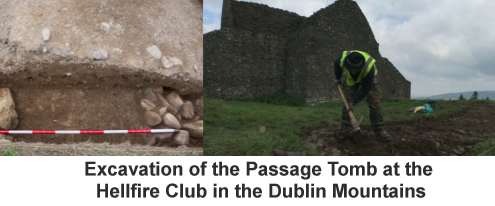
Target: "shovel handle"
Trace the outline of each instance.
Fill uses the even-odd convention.
[[[347,111],[351,125],[354,131],[359,131],[360,129],[359,123],[355,117],[352,111],[352,109],[349,104],[346,97],[345,96],[342,88],[340,84],[338,84],[337,87],[338,90],[341,98]]]

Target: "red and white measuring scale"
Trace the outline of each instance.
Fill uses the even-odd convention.
[[[130,130],[0,130],[0,135],[21,135],[44,134],[52,135],[57,134],[91,134],[95,135],[108,134],[142,134],[165,133],[173,133],[179,131],[175,129],[132,129]]]

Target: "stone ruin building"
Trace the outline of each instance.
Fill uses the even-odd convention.
[[[380,55],[379,46],[365,17],[357,3],[351,0],[340,0],[308,17],[303,17],[293,13],[258,4],[229,0],[224,0],[220,30],[210,32],[204,35],[205,71],[204,77],[206,82],[205,89],[207,96],[219,98],[250,99],[260,97],[267,97],[279,93],[306,99],[308,103],[338,98],[334,83],[333,62],[343,49],[357,49],[366,51],[376,58],[379,71],[379,78],[385,98],[392,99],[406,99],[410,97],[410,82],[403,77],[390,61]]]
[[[0,129],[40,129],[44,130],[63,129],[112,129],[173,128],[182,130],[175,134],[156,135],[151,137],[142,135],[109,135],[103,137],[76,135],[52,136],[17,136],[16,141],[37,141],[58,143],[88,141],[147,143],[155,145],[202,145],[203,129],[202,99],[203,67],[202,32],[202,3],[198,0],[173,1],[155,0],[140,1],[126,0],[42,0],[0,0],[0,87]]]

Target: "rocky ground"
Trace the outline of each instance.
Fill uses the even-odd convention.
[[[160,146],[165,145],[179,146],[188,145],[201,145],[203,137],[203,106],[202,97],[181,97],[177,92],[168,90],[162,88],[154,89],[149,89],[145,90],[144,98],[140,100],[140,104],[144,112],[144,120],[148,127],[165,128],[170,128],[179,130],[179,132],[172,134],[164,134],[152,136],[147,142],[148,145]]]
[[[41,156],[159,156],[182,155],[202,155],[204,150],[200,147],[189,147],[185,146],[175,147],[154,147],[142,145],[134,145],[127,143],[117,144],[84,142],[71,144],[59,144],[37,143],[14,142],[0,139],[0,155],[23,156],[30,156],[34,155]]]
[[[304,138],[307,143],[313,145],[318,148],[322,155],[467,155],[474,145],[486,139],[495,137],[495,103],[479,103],[466,108],[459,112],[453,113],[447,116],[439,118],[424,118],[408,121],[387,123],[386,128],[395,140],[390,143],[385,143],[378,140],[373,134],[370,128],[365,128],[361,134],[350,136],[344,136],[339,133],[336,126],[322,126],[314,128],[307,128],[307,132]]]

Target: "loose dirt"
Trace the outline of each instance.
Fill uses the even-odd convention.
[[[58,144],[36,143],[14,142],[0,139],[0,155],[33,156],[31,155],[42,156],[160,156],[183,155],[202,155],[204,150],[200,147],[155,147],[140,145],[135,145],[128,143],[115,144],[103,143],[93,143],[89,142],[69,144]]]
[[[390,134],[394,137],[394,141],[388,143],[380,141],[374,134],[370,127],[364,127],[361,134],[347,135],[342,135],[339,131],[337,126],[322,126],[315,128],[308,128],[304,138],[307,143],[315,146],[322,155],[466,155],[473,146],[483,140],[490,137],[495,137],[495,103],[481,103],[481,102],[465,108],[461,111],[444,116],[434,118],[422,117],[415,120],[400,122],[387,122],[385,127]]]

